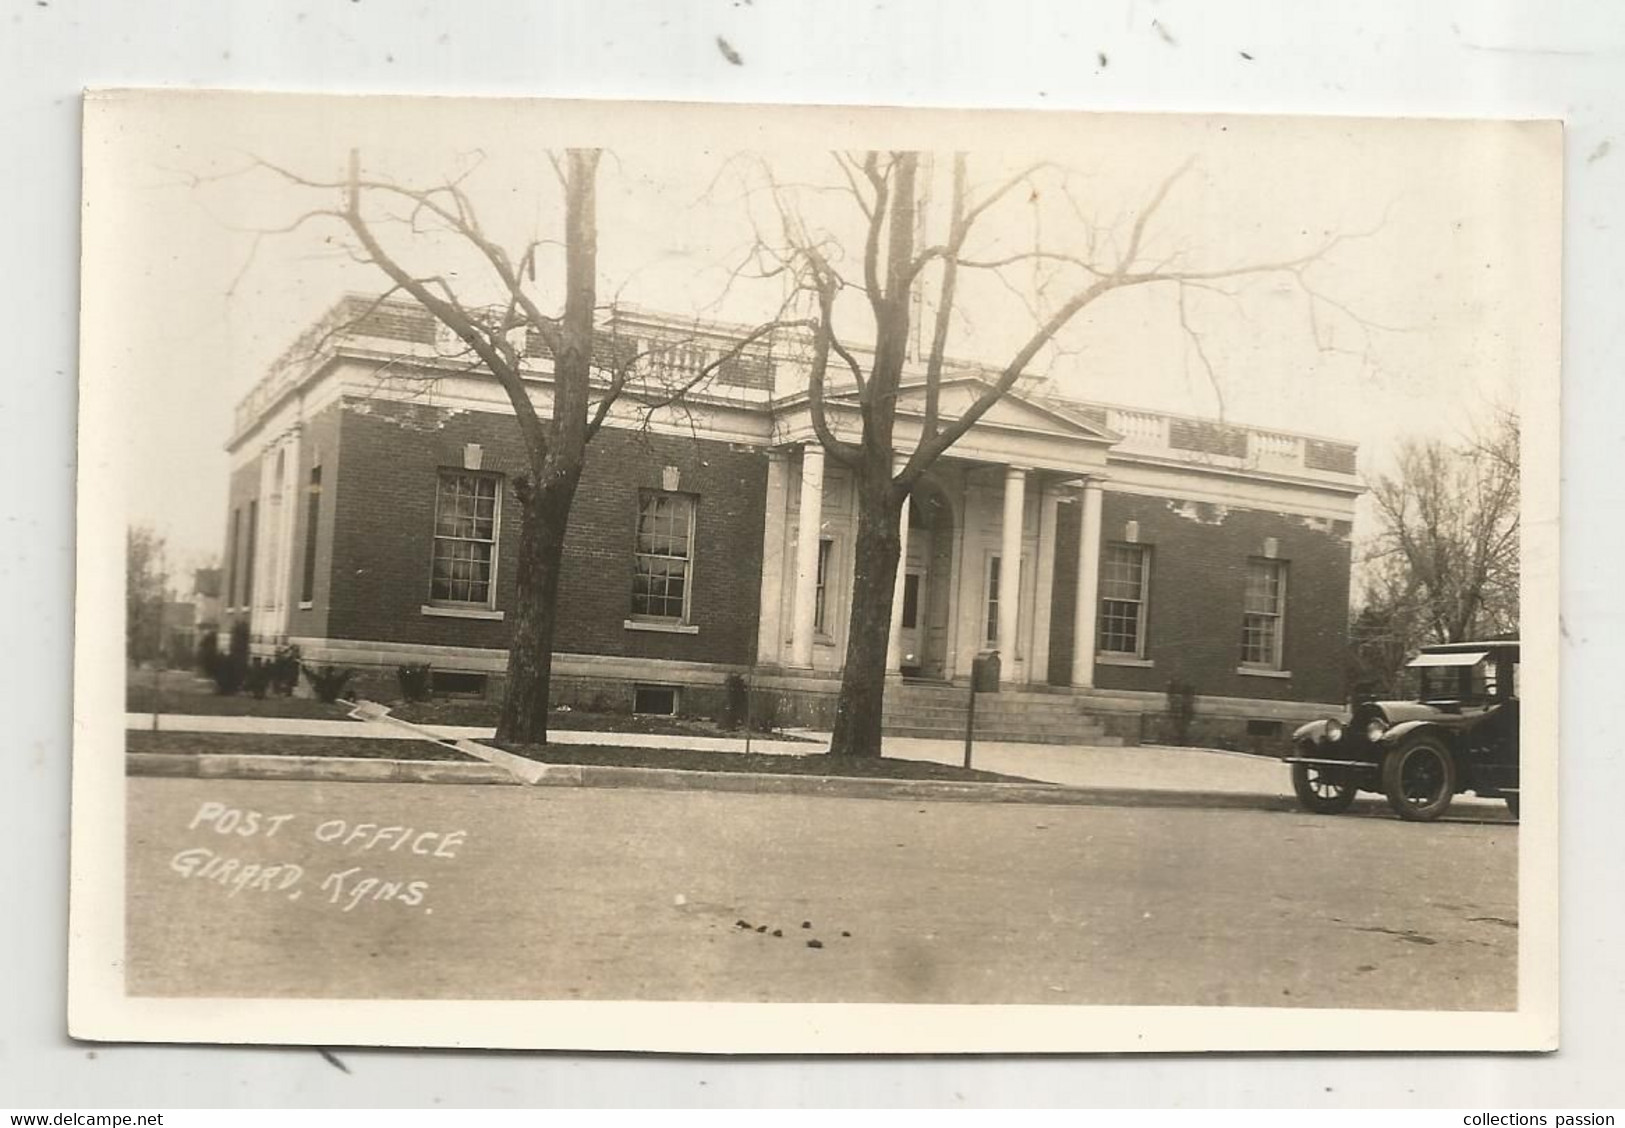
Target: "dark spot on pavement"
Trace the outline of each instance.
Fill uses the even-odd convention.
[[[1097,63],[1100,68],[1106,68],[1109,64],[1109,58],[1105,52],[1097,52]]]
[[[809,929],[812,927],[812,923],[808,920],[804,920],[801,924],[801,929]]]
[[[823,945],[821,941],[817,939],[808,940],[806,946],[812,949],[822,949]]]
[[[782,929],[777,929],[777,928],[772,931],[771,935],[777,938],[782,938],[783,933]]]
[[[1161,23],[1160,20],[1152,19],[1151,25],[1161,39],[1166,43],[1170,45],[1177,45],[1177,41],[1168,28]]]
[[[1362,964],[1355,969],[1357,973],[1368,973],[1376,970],[1376,965]]]
[[[1418,933],[1413,930],[1398,930],[1377,926],[1361,926],[1356,928],[1357,931],[1389,935],[1408,942],[1426,945],[1435,945],[1439,942],[1434,938]]]
[[[1249,61],[1253,61],[1254,57],[1249,53],[1245,51],[1239,51],[1238,53],[1242,59]]]
[[[742,57],[729,43],[726,39],[719,35],[716,39],[716,44],[725,59],[732,65],[739,66],[743,64]]]
[[[842,930],[840,934],[843,938],[850,938],[852,934],[848,931]]]

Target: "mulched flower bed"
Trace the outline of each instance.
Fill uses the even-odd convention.
[[[1018,778],[931,762],[887,758],[858,760],[839,759],[820,754],[801,756],[647,748],[557,744],[513,748],[515,753],[546,763],[654,768],[715,772],[753,772],[775,774],[969,782],[1032,782]],[[265,755],[395,759],[424,761],[468,761],[472,758],[454,749],[426,741],[386,739],[174,732],[131,730],[127,733],[127,752],[134,753]]]

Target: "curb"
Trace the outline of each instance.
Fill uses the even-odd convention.
[[[1294,810],[1292,799],[1262,794],[1069,787],[1056,784],[907,780],[565,764],[537,765],[542,770],[534,786],[613,788],[678,791],[698,791],[924,801],[1019,803],[1044,805]],[[506,768],[476,762],[221,754],[128,753],[126,775],[148,777],[343,782],[376,782],[521,786]]]

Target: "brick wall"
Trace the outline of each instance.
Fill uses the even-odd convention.
[[[1102,545],[1125,540],[1128,521],[1137,522],[1138,542],[1151,548],[1151,569],[1145,655],[1154,664],[1148,668],[1097,664],[1095,681],[1100,688],[1164,692],[1172,679],[1188,681],[1204,696],[1335,702],[1343,697],[1343,663],[1346,650],[1350,561],[1348,525],[1280,514],[1107,491],[1103,500]],[[1239,674],[1244,593],[1249,558],[1264,557],[1266,537],[1277,541],[1277,558],[1287,563],[1287,590],[1282,664],[1290,679]],[[1065,685],[1073,651],[1070,580],[1076,573],[1077,505],[1059,509],[1056,573],[1057,593],[1052,621],[1051,667],[1054,681]]]
[[[224,565],[222,583],[223,626],[238,618],[246,618],[244,593],[248,567],[250,537],[249,532],[250,502],[257,497],[261,472],[260,461],[257,457],[230,472],[221,557]],[[263,577],[254,575],[254,584],[263,583]]]
[[[336,403],[306,421],[300,447],[300,461],[292,492],[296,506],[290,574],[288,635],[295,637],[326,637],[332,600],[336,500],[340,479],[339,446],[342,411]],[[311,470],[320,464],[321,478],[316,531],[316,567],[310,608],[302,607],[307,545],[312,534],[309,526]]]
[[[764,454],[725,443],[606,430],[591,444],[566,543],[555,648],[566,652],[733,663],[748,663],[754,647],[766,470]],[[343,469],[332,490],[333,540],[327,637],[454,646],[506,647],[507,623],[423,615],[429,592],[436,485],[440,468],[461,469],[467,443],[482,445],[482,472],[498,474],[502,482],[496,607],[513,609],[519,512],[512,481],[525,467],[512,417],[373,401],[349,401],[343,411],[339,442]],[[694,635],[627,630],[623,624],[631,613],[632,551],[640,488],[661,489],[665,467],[676,467],[681,492],[698,495],[691,602]]]

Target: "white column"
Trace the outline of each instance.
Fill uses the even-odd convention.
[[[1076,605],[1074,625],[1074,653],[1072,683],[1075,687],[1088,688],[1093,687],[1097,641],[1097,618],[1101,531],[1102,487],[1099,479],[1088,479],[1083,487],[1079,540]]]
[[[1021,595],[1020,584],[1026,470],[1014,466],[1006,468],[1001,529],[1001,554],[998,588],[998,648],[1001,660],[1001,683],[1011,683],[1016,680],[1017,636]]]
[[[1054,570],[1058,500],[1053,486],[1045,485],[1040,490],[1040,521],[1036,548],[1034,624],[1032,634],[1031,653],[1028,664],[1028,682],[1034,684],[1047,683],[1053,602]]]
[[[901,623],[903,599],[907,569],[909,529],[911,498],[905,495],[900,508],[899,560],[895,580],[889,632],[887,667],[888,672],[900,672],[902,656],[901,639]]]
[[[792,622],[792,645],[790,666],[810,669],[813,664],[816,600],[817,565],[822,521],[821,516],[824,468],[824,449],[816,441],[802,446],[801,486],[796,561],[796,583]]]
[[[787,577],[786,532],[788,501],[788,458],[784,451],[769,451],[762,547],[762,569],[759,595],[758,662],[776,666],[781,660],[780,653],[784,633],[783,610],[783,588]]]

